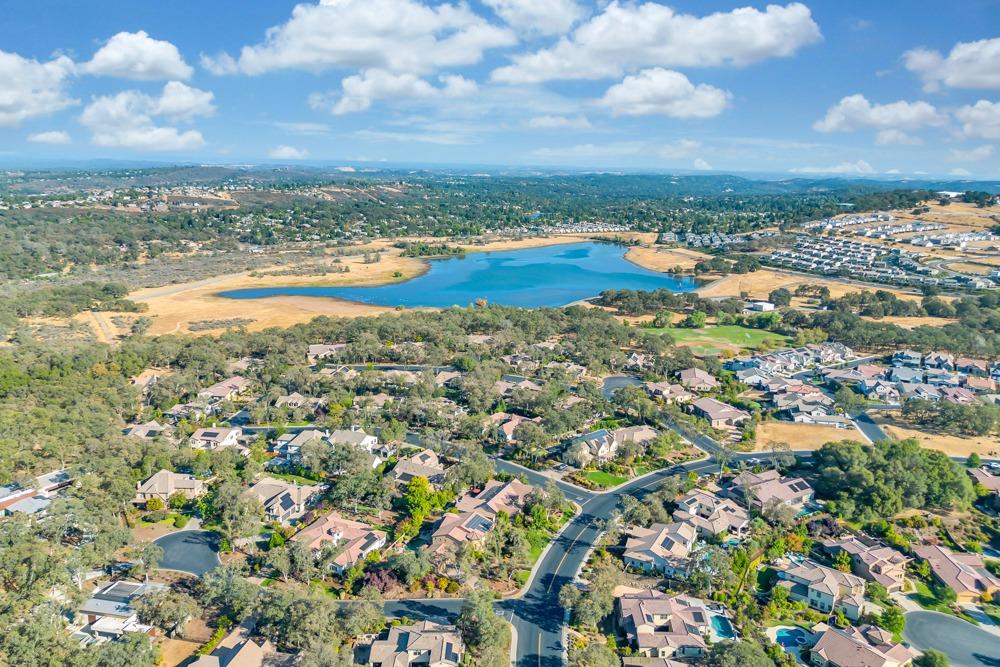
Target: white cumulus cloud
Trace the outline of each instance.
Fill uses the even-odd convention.
[[[939,127],[947,123],[947,116],[939,111],[932,105],[923,101],[911,102],[902,100],[887,104],[872,104],[863,94],[855,94],[843,98],[835,105],[829,108],[824,118],[814,123],[813,128],[818,131],[826,133],[839,132],[851,132],[863,129],[877,129],[876,143],[882,145],[919,144],[921,140],[908,132],[926,127]]]
[[[843,162],[835,165],[827,166],[811,166],[795,168],[789,170],[794,173],[817,174],[850,174],[859,175],[876,173],[874,169],[867,161],[859,160],[855,162]]]
[[[29,134],[27,141],[34,143],[38,143],[58,145],[71,143],[71,139],[68,133],[64,131],[46,131]]]
[[[301,149],[288,145],[280,145],[269,151],[269,157],[274,159],[289,160],[300,160],[308,158],[309,153],[307,149]]]
[[[1000,90],[1000,37],[969,42],[958,42],[945,57],[939,51],[920,48],[907,51],[903,57],[905,67],[919,76],[923,80],[925,90],[934,91],[944,86],[955,88],[986,89]]]
[[[968,177],[973,174],[968,170],[960,167],[958,168],[954,168],[949,171],[949,175],[953,176],[962,177]]]
[[[962,133],[969,138],[1000,139],[1000,102],[993,102],[985,100],[979,100],[974,104],[961,107],[955,112],[956,118],[962,122]]]
[[[707,118],[717,116],[726,108],[730,95],[727,91],[705,84],[692,84],[686,76],[678,72],[661,68],[652,68],[624,78],[622,82],[609,87],[599,103],[617,116],[626,115],[630,116],[663,115],[674,118]]]
[[[46,62],[25,58],[15,53],[0,51],[0,126],[14,126],[29,118],[45,115],[61,110],[78,102],[66,95],[65,83],[75,70],[74,62],[63,55]]]
[[[409,73],[397,74],[383,70],[370,69],[342,80],[340,93],[318,94],[311,96],[310,103],[315,108],[329,107],[332,114],[341,115],[368,110],[375,101],[382,99],[405,100],[421,100],[464,97],[473,93],[478,89],[476,83],[459,75],[445,75],[438,78],[442,85],[437,87],[417,75]]]
[[[574,0],[483,0],[484,4],[488,6],[510,26],[521,32],[545,35],[563,34],[584,15],[584,9]]]
[[[572,116],[574,117],[555,115],[544,115],[530,118],[527,123],[528,127],[532,129],[554,129],[583,130],[592,128],[590,121],[583,115]]]
[[[297,69],[318,72],[333,68],[372,69],[421,74],[447,67],[470,65],[479,62],[485,49],[516,44],[516,35],[508,28],[494,25],[477,15],[465,4],[442,4],[431,7],[415,0],[322,0],[317,4],[297,4],[287,22],[268,29],[262,44],[243,46],[238,57],[223,54],[203,57],[203,66],[218,74],[239,72],[252,75],[283,69]]]
[[[90,61],[81,65],[81,70],[89,74],[111,76],[143,81],[168,80],[186,80],[193,74],[193,70],[184,60],[176,46],[168,41],[151,38],[144,30],[133,33],[120,32],[111,37],[94,55]]]
[[[190,121],[196,117],[211,115],[214,111],[211,92],[195,89],[175,80],[166,83],[160,95],[155,97],[133,90],[123,91],[114,95],[96,97],[84,110],[79,121],[92,132],[92,142],[98,146],[118,147],[152,151],[173,151],[197,148],[205,144],[202,134],[196,130],[181,131],[177,127],[158,125],[158,118],[165,118],[171,121]]]
[[[820,30],[805,4],[770,5],[763,11],[747,7],[700,17],[678,13],[663,4],[647,2],[641,4],[614,0],[602,12],[578,26],[571,35],[561,38],[554,46],[529,53],[514,56],[512,64],[495,70],[491,76],[498,81],[516,83],[535,83],[552,80],[613,78],[635,69],[654,66],[671,67],[707,67],[725,65],[743,66],[771,58],[789,56],[801,48],[821,40]]]
[[[713,170],[713,167],[705,160],[701,158],[696,158],[693,164],[694,168],[698,170]]]

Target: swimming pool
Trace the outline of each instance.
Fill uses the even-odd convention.
[[[801,648],[808,640],[807,632],[800,628],[779,628],[776,633],[776,639],[779,644],[786,649],[791,648]]]
[[[730,621],[725,617],[716,615],[712,615],[711,622],[716,634],[723,639],[731,639],[736,637],[736,632]]]

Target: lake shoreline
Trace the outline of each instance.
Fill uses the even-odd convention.
[[[351,267],[350,273],[333,273],[322,276],[251,276],[249,272],[230,273],[198,280],[138,290],[130,294],[129,298],[147,305],[149,310],[144,314],[153,320],[150,335],[174,334],[219,335],[225,328],[188,331],[190,323],[245,317],[254,321],[246,325],[247,330],[257,331],[272,327],[286,327],[310,321],[319,316],[354,318],[398,312],[395,308],[367,305],[344,299],[291,296],[279,296],[255,299],[252,313],[247,306],[247,301],[217,297],[218,292],[258,287],[275,287],[292,284],[321,287],[338,286],[376,286],[402,282],[418,277],[430,269],[430,262],[422,258],[404,258],[393,245],[398,239],[384,239],[353,248],[359,254],[340,256],[341,264]],[[567,234],[519,239],[502,238],[485,243],[469,243],[457,244],[465,249],[468,257],[476,253],[566,245],[596,240],[603,237],[598,234]],[[368,265],[363,264],[363,252],[375,250],[383,254],[380,262]],[[618,235],[651,244],[656,234],[629,233]],[[643,268],[657,273],[656,268],[628,259]],[[397,270],[403,275],[394,276]]]
[[[701,285],[696,279],[651,270],[625,258],[629,245],[588,239],[556,246],[509,250],[495,250],[430,261],[431,270],[404,280],[383,284],[313,286],[304,281],[288,284],[216,291],[214,297],[244,301],[288,296],[334,298],[359,304],[388,308],[443,308],[468,305],[482,301],[518,307],[562,307],[595,296],[608,289],[628,289],[639,290],[668,289],[679,293],[697,290]]]

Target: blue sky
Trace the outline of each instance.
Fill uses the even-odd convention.
[[[1000,178],[1000,3],[990,0],[958,0],[947,5],[925,0],[866,2],[850,0],[776,4],[737,2],[651,2],[567,0],[327,0],[299,3],[264,0],[160,1],[42,0],[6,4],[0,28],[0,154],[5,160],[105,158],[213,162],[384,162],[561,166],[613,169],[649,169],[864,175],[922,175]]]

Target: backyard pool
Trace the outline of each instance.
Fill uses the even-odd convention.
[[[776,640],[784,649],[797,648],[801,648],[808,640],[808,635],[805,630],[798,628],[779,628],[776,633]]]
[[[716,615],[712,615],[711,622],[716,634],[722,639],[731,639],[736,637],[736,632],[730,621],[725,617]]]

